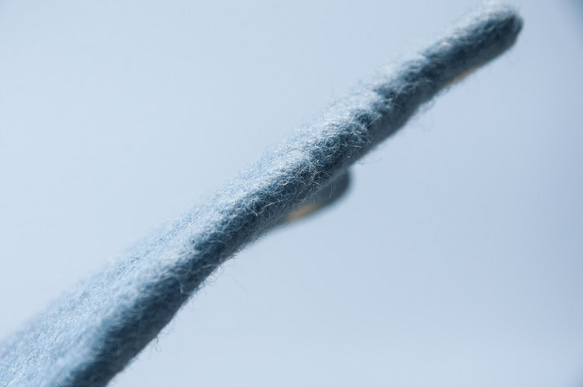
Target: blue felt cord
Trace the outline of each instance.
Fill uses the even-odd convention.
[[[336,103],[312,124],[297,131],[277,148],[259,160],[255,165],[228,184],[207,202],[193,209],[170,225],[140,243],[114,263],[65,294],[46,311],[0,344],[0,386],[103,386],[151,341],[212,272],[233,254],[283,220],[336,178],[342,179],[348,167],[380,142],[402,127],[421,105],[464,74],[498,56],[513,44],[522,26],[522,21],[514,9],[499,5],[488,5],[470,16],[419,53],[408,58],[391,73],[385,72]]]

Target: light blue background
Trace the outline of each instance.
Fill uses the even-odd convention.
[[[514,50],[454,88],[353,169],[353,187],[340,206],[272,233],[227,263],[164,331],[115,382],[115,386],[497,386],[580,386],[583,381],[583,98],[583,7],[579,1],[515,1],[527,23]],[[223,2],[107,0],[97,1],[2,0],[0,12],[0,338],[17,329],[78,280],[96,270],[161,224],[208,196],[274,144],[380,66],[424,42],[466,12],[474,1],[355,1]]]

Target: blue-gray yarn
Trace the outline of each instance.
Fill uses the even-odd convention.
[[[496,57],[513,44],[523,24],[515,9],[490,4],[430,45],[427,49],[405,61],[394,72],[380,76],[332,106],[323,116],[299,131],[220,191],[208,202],[191,210],[177,221],[139,244],[109,267],[78,285],[22,330],[0,344],[0,386],[103,386],[152,340],[212,272],[238,250],[264,233],[337,177],[374,146],[401,128],[420,106],[462,75]]]

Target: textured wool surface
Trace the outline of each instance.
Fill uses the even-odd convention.
[[[0,344],[0,386],[104,386],[149,343],[218,266],[247,244],[290,217],[303,205],[316,198],[316,208],[322,202],[323,190],[334,182],[345,189],[347,182],[347,168],[377,144],[401,128],[420,106],[463,75],[501,54],[513,44],[522,26],[522,21],[513,8],[500,5],[488,5],[470,15],[419,53],[409,57],[391,70],[385,70],[338,102],[311,124],[298,130],[288,139],[227,185],[209,200],[141,242],[105,269],[82,282],[55,302],[49,309]]]

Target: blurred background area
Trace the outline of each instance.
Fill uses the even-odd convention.
[[[579,1],[515,1],[526,23],[515,49],[437,98],[397,134],[353,168],[352,188],[339,204],[322,213],[274,231],[224,265],[160,335],[112,384],[116,386],[485,386],[583,386],[583,103],[583,4]],[[220,1],[214,2],[130,0],[75,1],[1,0],[0,9],[0,338],[17,329],[80,279],[99,269],[142,237],[205,198],[292,131],[385,64],[422,45],[479,3],[474,1]]]

